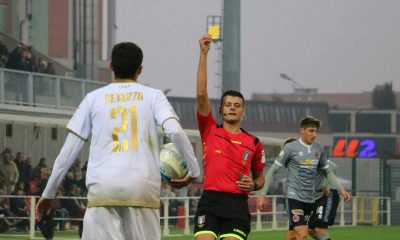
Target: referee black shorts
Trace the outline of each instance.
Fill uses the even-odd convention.
[[[202,234],[212,234],[217,239],[231,236],[240,239],[246,240],[251,229],[251,216],[249,212],[248,201],[247,195],[237,194],[222,192],[206,190],[200,198],[194,220],[195,225],[194,228],[194,233],[195,237]]]

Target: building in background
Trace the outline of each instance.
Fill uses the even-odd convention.
[[[319,93],[316,91],[312,91],[308,92],[281,93],[253,93],[251,99],[251,100],[264,101],[292,102],[314,102],[327,103],[331,109],[373,109],[373,99],[372,92],[352,93]],[[397,106],[400,106],[400,92],[394,92],[396,99]]]
[[[54,60],[57,74],[68,75],[88,79],[104,81],[110,81],[111,77],[111,73],[108,69],[107,55],[115,41],[115,0],[105,1],[63,0],[52,1],[46,0],[39,1],[27,0],[14,1],[10,0],[0,0],[0,32],[4,41],[11,50],[20,42],[26,45],[31,45],[35,50],[35,54],[50,60]]]

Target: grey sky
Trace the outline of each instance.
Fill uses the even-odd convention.
[[[241,56],[241,90],[248,99],[252,93],[292,92],[292,84],[279,78],[279,73],[286,73],[306,88],[318,88],[320,92],[354,92],[371,91],[376,84],[392,82],[395,90],[400,92],[400,0],[247,0],[241,2]],[[144,50],[144,71],[139,81],[160,89],[172,88],[170,96],[179,96],[194,97],[198,55],[198,39],[206,30],[206,15],[221,15],[223,3],[219,0],[117,0],[117,41],[132,41],[138,43]],[[209,58],[209,92],[211,97],[220,97],[219,89],[215,87],[220,85],[217,75],[216,51],[214,47]]]

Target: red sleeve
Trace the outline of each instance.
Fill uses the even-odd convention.
[[[198,111],[197,113],[197,117],[199,129],[202,140],[207,136],[210,134],[210,129],[211,131],[212,127],[216,125],[215,119],[213,117],[211,113],[211,112],[206,116],[201,115]]]
[[[265,166],[265,159],[263,147],[260,141],[259,141],[256,146],[256,150],[252,161],[252,171],[260,172],[263,171],[263,170]]]

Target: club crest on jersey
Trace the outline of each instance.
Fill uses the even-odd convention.
[[[321,152],[315,152],[315,157],[318,158],[321,156]]]
[[[198,225],[201,229],[204,225],[205,221],[205,215],[201,215],[203,216],[199,216],[198,219]]]
[[[302,152],[300,152],[298,153],[300,157],[304,156],[304,153]]]

